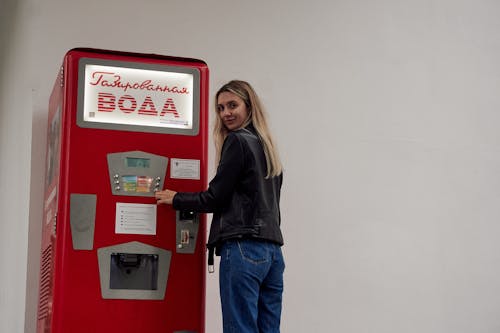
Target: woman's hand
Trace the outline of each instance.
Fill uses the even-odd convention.
[[[172,204],[173,198],[177,192],[170,190],[166,189],[164,190],[155,192],[155,197],[157,200],[157,204]]]

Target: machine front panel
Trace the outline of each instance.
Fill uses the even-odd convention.
[[[49,316],[39,326],[38,333],[58,333],[121,332],[125,333],[204,332],[205,275],[205,232],[206,216],[190,212],[176,212],[168,205],[157,205],[153,192],[166,188],[182,191],[203,191],[207,185],[207,142],[208,70],[205,64],[191,60],[171,59],[77,49],[69,52],[65,57],[62,140],[57,216],[57,226],[52,235],[57,249],[52,253],[55,270],[51,279]],[[102,106],[113,107],[117,117],[97,122],[84,120],[82,110],[89,114],[81,86],[81,68],[94,64],[100,66],[119,65],[124,68],[129,65],[133,70],[147,69],[144,80],[140,77],[128,78],[127,82],[141,82],[149,80],[149,70],[170,71],[185,67],[183,71],[193,76],[191,89],[192,109],[192,123],[184,122],[185,128],[175,127],[174,121],[164,123],[160,126],[130,123],[120,124],[118,120],[120,114],[128,120],[134,105],[131,97],[127,97],[119,102],[117,86],[101,85],[97,94],[114,94],[118,97],[114,106],[111,100],[101,100]],[[162,92],[164,98],[176,101],[179,94]],[[131,87],[124,93],[138,100],[145,98],[135,94]],[[178,113],[185,109],[185,103],[179,101]],[[153,109],[153,104],[147,102],[145,108]],[[152,102],[157,103],[148,91]]]

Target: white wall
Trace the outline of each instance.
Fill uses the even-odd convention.
[[[33,86],[30,79],[31,63],[31,58],[29,53],[31,49],[31,22],[22,20],[26,18],[24,4],[11,0],[1,0],[0,5],[0,197],[0,211],[2,215],[0,219],[0,332],[11,333],[23,332],[24,328],[25,298],[27,271],[28,233],[28,224],[30,196],[30,168],[32,131],[31,127],[33,110],[31,90]]]
[[[493,0],[386,0],[263,1],[107,0],[69,1],[3,0],[2,21],[2,37],[0,67],[2,73],[0,132],[1,212],[0,332],[13,333],[34,331],[36,312],[39,247],[47,101],[65,51],[77,46],[201,58],[211,67],[211,95],[222,83],[237,77],[252,82],[266,104],[286,168],[282,206],[287,266],[282,332],[403,333],[491,333],[500,331],[500,176],[500,92],[500,2]],[[216,276],[208,276],[207,333],[221,332]]]

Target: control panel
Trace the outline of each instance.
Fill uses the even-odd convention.
[[[168,158],[140,151],[130,151],[132,152],[111,153],[107,155],[111,189],[113,195],[136,196],[141,196],[154,197],[154,192],[163,188],[164,180],[168,163]]]

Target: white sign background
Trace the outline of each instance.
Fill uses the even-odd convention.
[[[120,234],[133,234],[156,235],[156,226],[157,206],[150,204],[117,203],[116,204],[116,210],[115,233]]]
[[[83,119],[87,122],[91,122],[158,127],[186,129],[193,129],[193,103],[194,79],[192,74],[142,69],[108,66],[88,64],[85,67],[84,110]],[[99,93],[112,94],[114,98],[114,103],[108,102],[106,106],[114,105],[114,110],[110,112],[98,111]],[[146,99],[151,100],[158,115],[149,115],[139,114],[139,110]],[[160,115],[168,98],[174,102],[178,118],[171,112]],[[120,109],[118,102],[124,95],[128,95],[123,103],[125,107],[132,108],[131,97],[137,102],[134,112],[125,112]],[[151,106],[147,105],[146,109],[151,111]]]

